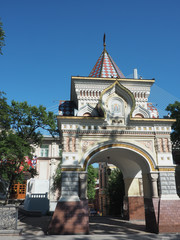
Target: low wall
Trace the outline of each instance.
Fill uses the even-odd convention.
[[[47,213],[49,210],[49,199],[47,197],[47,193],[43,194],[38,194],[32,193],[34,194],[30,194],[26,195],[26,198],[24,204],[24,210],[29,211],[38,211],[42,213],[42,215],[48,214]]]

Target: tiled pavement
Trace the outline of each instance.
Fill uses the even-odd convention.
[[[18,229],[21,229],[22,236],[4,236],[0,235],[0,240],[31,240],[29,239],[38,240],[44,239],[47,240],[94,240],[104,240],[131,239],[139,240],[140,239],[148,240],[153,239],[170,240],[168,239],[176,240],[180,240],[180,234],[150,234],[145,231],[145,223],[142,221],[135,221],[131,222],[118,219],[120,218],[104,217],[90,217],[90,235],[55,235],[51,236],[46,234],[48,225],[51,219],[51,216],[33,217],[26,217],[20,214],[20,218],[18,222]]]

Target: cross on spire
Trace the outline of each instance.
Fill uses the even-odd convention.
[[[106,44],[105,40],[106,36],[104,32],[103,41],[104,49],[91,72],[89,75],[89,77],[94,77],[101,78],[105,77],[106,78],[125,78],[125,77],[121,71],[115,63],[111,57],[106,50]]]
[[[106,36],[104,32],[103,41],[103,45],[105,49],[106,46],[106,42],[105,44]]]

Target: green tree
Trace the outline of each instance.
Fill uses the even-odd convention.
[[[61,189],[61,170],[62,154],[62,149],[60,149],[59,153],[59,157],[61,158],[60,162],[59,162],[55,172],[53,176],[53,182],[51,190],[54,192],[58,191],[58,198],[60,197]]]
[[[29,166],[27,162],[25,160],[25,156],[27,156],[31,154],[31,147],[21,138],[15,133],[12,131],[2,131],[0,135],[0,174],[2,179],[9,183],[9,190],[10,190],[11,187],[14,181],[21,182],[23,181],[23,172],[26,171],[30,171]],[[9,197],[9,191],[7,192],[7,197]]]
[[[176,101],[175,100],[174,104],[169,104],[166,109],[166,110],[170,112],[170,118],[175,119],[176,119],[176,122],[173,123],[172,128],[173,130],[171,134],[171,139],[173,144],[172,145],[172,149],[173,159],[174,161],[177,165],[175,172],[176,181],[177,193],[180,197],[180,164],[179,166],[180,160],[180,102]]]
[[[4,180],[9,182],[9,190],[12,185],[14,181],[21,182],[23,178],[23,171],[30,171],[32,175],[36,172],[31,168],[30,170],[28,163],[27,165],[26,156],[32,158],[34,147],[41,144],[43,136],[41,130],[47,130],[50,134],[54,135],[58,133],[57,131],[56,116],[51,112],[46,112],[46,108],[42,106],[37,107],[28,105],[27,102],[20,102],[12,101],[11,104],[7,104],[7,99],[5,98],[4,93],[0,93],[0,112],[0,125],[1,129],[0,134],[0,177]]]
[[[124,194],[125,194],[123,177],[122,173],[119,169],[115,169],[111,171],[111,175],[109,176],[108,183],[107,191],[109,198],[109,203],[110,201],[109,208],[109,213],[113,215],[118,215],[122,213],[123,202]]]
[[[42,134],[40,130],[45,130],[49,132],[53,136],[58,133],[57,132],[56,116],[51,112],[47,112],[45,106],[44,108],[41,104],[39,107],[27,105],[29,104],[25,101],[26,102],[20,102],[12,101],[11,104],[9,114],[10,112],[11,124],[11,128],[14,129],[17,134],[26,141],[32,144],[38,145],[41,144],[42,140]]]
[[[4,40],[5,38],[5,32],[4,32],[2,27],[3,25],[1,21],[0,22],[0,53],[2,56],[2,47],[5,46]]]
[[[4,92],[0,92],[0,129],[3,130],[1,129],[9,130],[10,128],[10,115],[9,113],[10,107],[7,102],[7,100],[5,96],[5,93]]]
[[[88,168],[88,174],[87,189],[87,194],[89,201],[91,201],[95,199],[95,184],[96,174],[93,166],[91,165],[89,165]]]
[[[174,143],[176,142],[180,142],[180,102],[176,101],[175,100],[174,104],[170,104],[166,107],[166,111],[169,111],[170,113],[170,118],[175,119],[176,119],[176,120],[175,124],[174,122],[172,126],[173,132],[171,134],[171,139]]]
[[[59,193],[58,196],[58,197],[60,196],[61,186],[61,161],[60,161],[56,169],[55,173],[53,177],[53,182],[52,189],[51,189],[54,193],[57,189]]]
[[[99,179],[99,168],[94,168],[95,174],[95,178],[98,179]]]

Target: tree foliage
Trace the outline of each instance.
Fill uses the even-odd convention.
[[[61,170],[62,154],[62,150],[61,148],[60,154],[60,158],[61,158],[60,162],[59,162],[55,172],[53,176],[53,182],[51,190],[54,192],[58,191],[58,198],[60,197],[61,189]]]
[[[99,179],[99,168],[94,168],[95,174],[95,178],[98,179]]]
[[[56,133],[56,116],[52,113],[54,112],[46,112],[46,108],[41,105],[39,107],[33,106],[28,105],[27,102],[20,102],[12,101],[10,110],[11,120],[11,128],[15,130],[18,135],[26,141],[30,142],[34,144],[40,144],[42,140],[42,135],[40,131],[41,130],[47,130],[51,135],[55,135]]]
[[[120,170],[118,169],[113,169],[115,170],[111,171],[111,175],[109,176],[107,192],[109,197],[109,203],[110,201],[109,208],[109,213],[114,215],[118,215],[122,213],[123,201],[124,196],[125,192],[124,185],[123,176]]]
[[[8,105],[7,100],[5,96],[5,93],[4,92],[0,92],[0,129],[3,130],[3,129],[8,130],[10,129],[10,114],[9,109],[10,111],[10,106]]]
[[[172,128],[174,130],[171,134],[171,139],[174,143],[176,142],[180,142],[180,102],[176,101],[175,100],[174,104],[169,104],[166,109],[168,111],[171,113],[169,118],[176,119],[176,121],[177,122],[173,123]]]
[[[2,47],[5,46],[4,40],[5,38],[5,33],[2,27],[3,25],[1,21],[0,22],[0,53],[2,56]]]
[[[39,145],[41,143],[42,139],[42,133],[41,131],[42,129],[47,131],[53,136],[58,134],[56,120],[56,116],[52,113],[54,112],[47,112],[45,106],[44,108],[41,104],[39,107],[29,105],[26,101],[24,102],[18,102],[13,100],[10,105],[7,103],[7,99],[5,97],[5,93],[1,92],[0,93],[0,124],[1,130],[5,130],[6,131],[11,130],[15,133],[21,138],[29,144]]]
[[[57,189],[59,192],[58,196],[59,194],[60,196],[61,186],[61,161],[60,161],[56,169],[55,173],[53,177],[53,182],[52,189],[51,189],[54,193]]]
[[[95,199],[95,186],[96,176],[96,172],[93,166],[91,165],[89,165],[88,168],[88,175],[87,190],[87,194],[88,198],[90,201]]]
[[[53,135],[57,134],[56,123],[56,118],[52,112],[46,112],[46,108],[42,106],[37,107],[28,105],[27,102],[20,102],[12,101],[11,104],[8,104],[4,93],[1,92],[0,95],[0,178],[4,180],[9,182],[9,189],[14,181],[21,182],[23,179],[23,172],[28,171],[35,175],[35,171],[29,166],[27,161],[27,157],[32,159],[33,155],[34,145],[40,145],[42,140],[42,136],[41,129],[46,130]]]
[[[29,145],[21,138],[15,133],[12,131],[7,132],[3,131],[2,131],[0,135],[0,157],[1,155],[0,162],[1,160],[0,169],[1,176],[4,180],[9,181],[11,181],[11,179],[15,180],[19,179],[20,180],[22,176],[19,173],[23,170],[27,170],[28,165],[24,163],[24,157],[31,153],[31,149]]]

